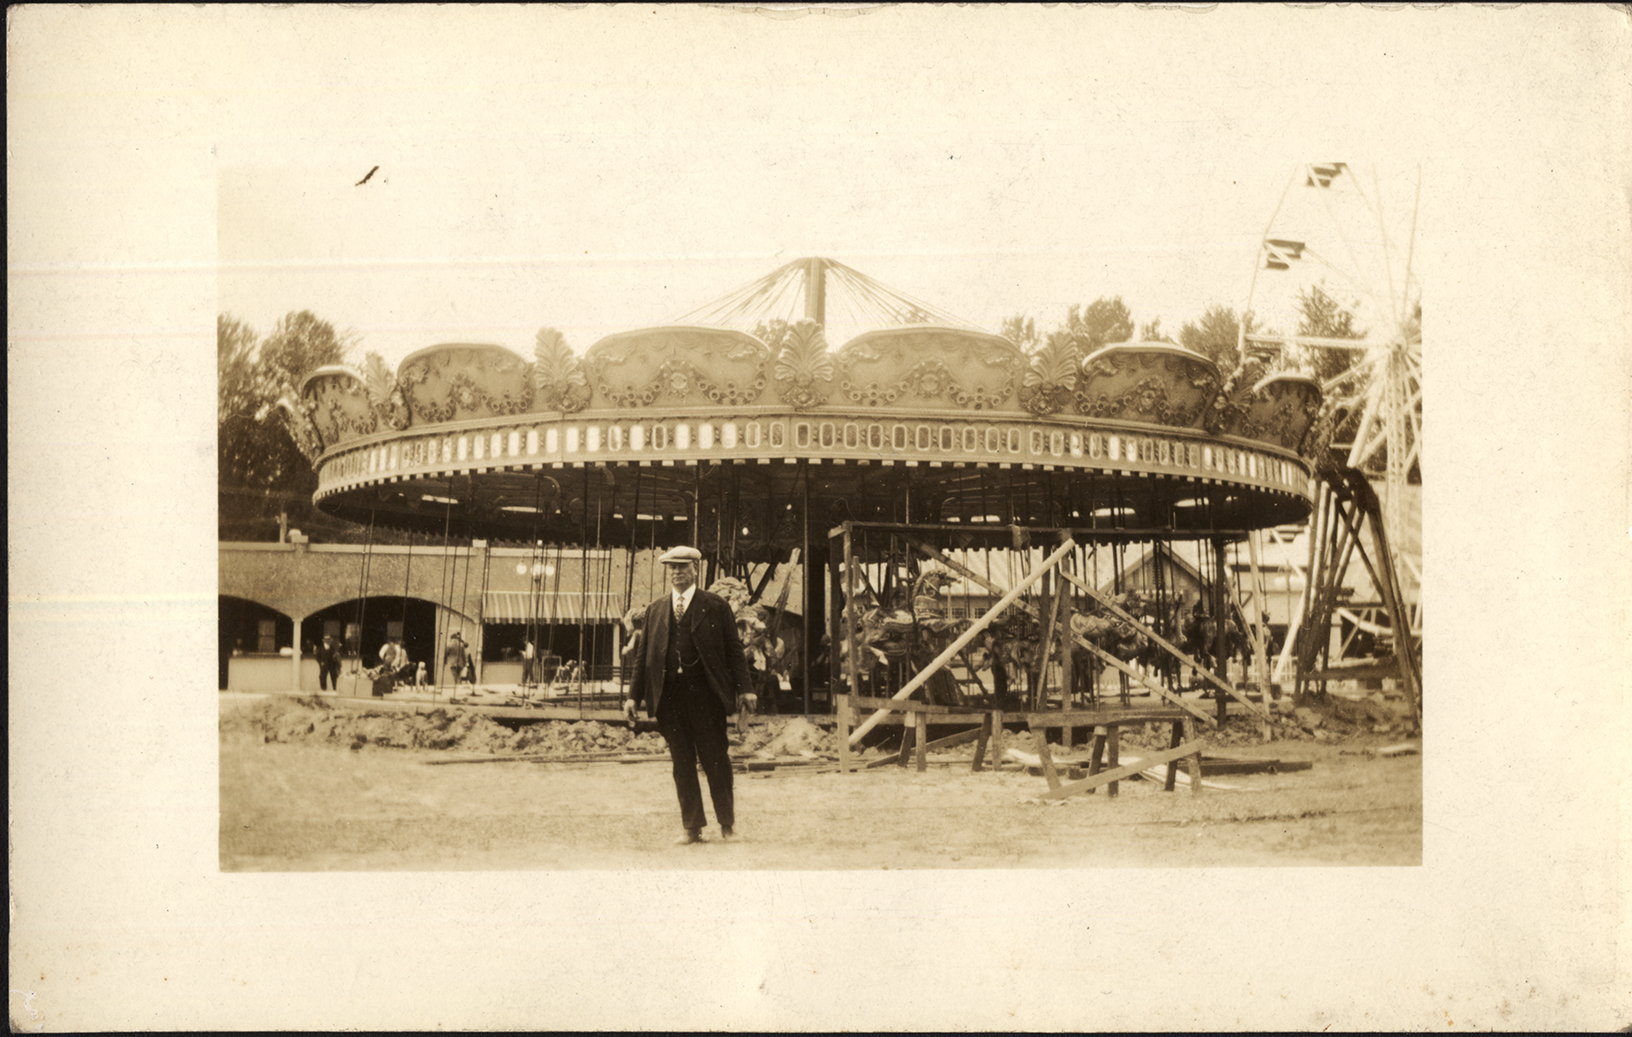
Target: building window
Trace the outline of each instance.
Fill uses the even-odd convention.
[[[820,445],[824,448],[832,448],[836,442],[836,431],[835,426],[831,423],[823,423],[820,427]]]
[[[588,452],[598,452],[601,445],[601,429],[597,426],[591,426],[586,429],[586,447]]]
[[[784,422],[777,421],[770,424],[770,446],[773,448],[784,448],[786,441],[786,434]]]
[[[915,442],[916,448],[920,451],[928,451],[932,445],[932,435],[933,431],[928,425],[919,425],[916,429]]]
[[[761,442],[761,425],[757,422],[750,422],[746,427],[746,445],[750,448],[756,448],[760,446]]]
[[[972,427],[965,427],[962,431],[962,447],[964,452],[969,453],[975,452],[978,448],[978,442],[979,436],[977,430]]]
[[[713,424],[705,421],[699,425],[698,431],[700,448],[704,450],[709,450],[713,448],[715,437],[715,430]]]
[[[691,444],[691,432],[689,424],[682,422],[677,425],[675,431],[675,436],[676,448],[680,450],[686,450],[690,448]]]
[[[270,619],[262,619],[257,621],[257,643],[256,652],[263,654],[276,654],[278,650],[276,634],[276,620]]]
[[[881,451],[884,446],[884,437],[882,426],[878,424],[872,424],[868,426],[867,439],[868,448],[875,451]]]
[[[727,422],[723,425],[722,432],[722,444],[725,449],[733,449],[737,446],[738,440],[738,428],[735,422]]]
[[[892,427],[892,447],[898,451],[904,451],[908,448],[909,442],[909,434],[906,426],[897,424]]]
[[[800,448],[808,448],[810,445],[810,427],[808,423],[803,422],[795,423],[794,430],[794,437],[795,445]]]
[[[651,430],[651,444],[653,449],[659,451],[667,449],[668,443],[668,430],[666,426],[659,424],[655,424]]]
[[[859,448],[860,442],[860,431],[858,426],[853,423],[848,423],[844,429],[844,446],[848,449],[854,450]]]

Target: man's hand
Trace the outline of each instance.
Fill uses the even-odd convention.
[[[622,705],[623,711],[626,717],[632,721],[635,717],[636,704],[634,699],[630,698],[625,698]]]
[[[743,694],[740,698],[740,708],[741,712],[751,714],[757,712],[758,696],[752,692]]]

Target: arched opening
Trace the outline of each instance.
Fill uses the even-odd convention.
[[[245,690],[264,682],[252,675],[258,673],[273,674],[277,665],[292,654],[294,629],[293,618],[259,602],[227,595],[219,595],[218,603],[219,690]],[[286,688],[289,682],[286,676],[281,686]]]

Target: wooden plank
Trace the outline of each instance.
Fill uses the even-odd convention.
[[[937,739],[926,744],[925,749],[930,751],[954,747],[975,740],[983,735],[988,718],[982,720],[982,726]]]
[[[1166,765],[1164,791],[1171,792],[1175,790],[1178,762],[1175,758]],[[1183,739],[1184,721],[1175,721],[1172,726],[1169,748],[1174,748],[1180,745]]]
[[[1108,729],[1104,727],[1096,727],[1092,735],[1088,776],[1096,775],[1104,770],[1104,752]],[[1090,795],[1096,791],[1092,788],[1086,790]]]
[[[1190,706],[1161,687],[1149,681],[1091,643],[1073,632],[1070,640],[1087,649],[1102,660],[1128,674],[1161,697],[1172,702],[1198,718],[1212,722],[1205,712]],[[904,538],[907,542],[922,553],[994,594],[1005,594],[1003,588],[976,572],[952,560],[933,547],[909,536]],[[1081,581],[1067,573],[1063,574],[1079,587],[1087,587]],[[1035,608],[1028,605],[1021,605],[1027,612],[1035,616]],[[1034,573],[1027,579],[1035,579],[1038,574]]]
[[[1201,666],[1199,662],[1113,603],[1110,599],[1073,574],[1062,572],[1064,577],[1086,593],[1119,618],[1133,626],[1138,632],[1148,637],[1169,653],[1188,665],[1197,673],[1265,719],[1269,719],[1269,713],[1247,700],[1230,682]]]
[[[1142,685],[1196,717],[1210,724],[1215,722],[1205,712],[1185,702],[1155,682],[1150,680],[1096,645],[1080,636],[1075,636],[1074,640],[1108,665],[1126,674]]]
[[[848,739],[852,718],[852,709],[849,695],[841,693],[835,696],[837,722],[839,769],[840,774],[849,773],[851,768],[851,750]]]
[[[896,760],[898,766],[905,767],[910,753],[912,741],[916,728],[903,724],[902,738]]]
[[[898,712],[918,712],[943,715],[961,714],[970,718],[972,723],[978,721],[981,711],[913,700],[882,699],[863,696],[851,696],[851,703],[854,708],[862,710],[871,709]]]
[[[1043,774],[1051,790],[1058,790],[1061,786],[1061,782],[1050,755],[1046,737],[1046,728],[1042,727],[1033,728],[1037,754],[1042,768]]]
[[[926,715],[920,712],[916,714],[915,738],[916,752],[916,770],[923,773],[927,767],[927,722]]]
[[[1113,725],[1108,728],[1106,745],[1107,757],[1107,767],[1114,770],[1118,768],[1120,763],[1119,746],[1119,725]],[[1109,782],[1108,797],[1113,799],[1119,795],[1119,781]]]
[[[1073,653],[1071,649],[1071,640],[1069,636],[1058,639],[1058,661],[1060,677],[1061,702],[1068,705],[1071,701],[1074,683],[1073,664]],[[1059,611],[1058,623],[1061,631],[1072,632],[1073,604],[1069,585],[1063,585],[1057,598]],[[1068,576],[1062,563],[1060,570],[1062,576]]]
[[[991,738],[991,726],[992,720],[991,715],[987,714],[982,721],[982,725],[978,732],[977,744],[970,772],[980,772],[983,768],[983,760]]]
[[[1202,777],[1200,771],[1200,752],[1199,750],[1192,756],[1187,758],[1186,763],[1193,795],[1200,795],[1202,788]],[[1194,725],[1192,721],[1183,721],[1184,728],[1183,733],[1187,739],[1192,739],[1194,735]]]
[[[985,629],[1027,590],[1053,568],[1074,549],[1074,543],[1068,539],[1035,570],[1005,595],[907,683],[892,697],[897,700],[904,700],[921,687]],[[881,711],[863,722],[851,735],[852,745],[883,717]]]
[[[1128,778],[1144,770],[1182,757],[1198,755],[1204,746],[1202,741],[1194,740],[1155,754],[1128,765],[1105,770],[1082,780],[1051,788],[1043,794],[1043,798],[1060,799]],[[1199,777],[1194,779],[1199,790]]]
[[[1025,712],[1010,714],[1010,719],[1023,722],[1030,726],[1041,724],[1056,726],[1067,724],[1077,727],[1094,727],[1112,724],[1127,724],[1161,722],[1183,719],[1187,714],[1179,709],[1128,709],[1105,708],[1062,711]]]
[[[991,741],[989,745],[990,761],[994,773],[998,771],[1000,767],[1004,729],[1004,715],[1002,710],[995,709],[990,712],[992,727]]]

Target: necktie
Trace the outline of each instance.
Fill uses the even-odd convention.
[[[674,605],[674,617],[677,621],[682,618],[686,610],[686,601],[684,597],[676,597]]]

